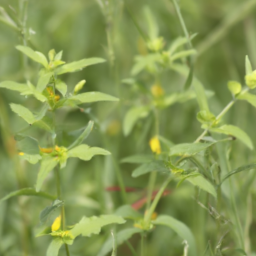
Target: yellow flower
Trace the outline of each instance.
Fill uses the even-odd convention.
[[[54,221],[51,227],[52,232],[59,230],[61,225],[61,216],[58,216]]]
[[[18,154],[21,156],[25,155],[24,154],[24,152],[19,152]]]
[[[153,152],[157,154],[160,154],[161,152],[161,148],[159,140],[157,136],[156,136],[152,138],[151,138],[149,142],[150,147],[152,151]]]
[[[153,96],[157,98],[163,96],[164,92],[163,87],[162,89],[161,85],[157,84],[154,84],[151,88],[151,92]]]

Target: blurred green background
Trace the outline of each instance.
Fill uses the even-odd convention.
[[[127,187],[145,188],[148,182],[144,177],[135,179],[130,176],[134,166],[120,163],[120,159],[133,154],[150,152],[148,142],[153,133],[151,124],[146,132],[143,121],[138,122],[132,133],[126,138],[122,133],[122,123],[125,112],[132,103],[134,93],[130,87],[122,83],[122,79],[131,77],[131,71],[134,61],[134,57],[142,51],[143,40],[127,10],[127,8],[142,29],[146,27],[142,12],[145,5],[149,7],[156,19],[161,34],[168,46],[176,37],[184,35],[171,0],[154,0],[129,1],[113,0],[106,1],[96,0],[58,0],[50,1],[0,0],[0,17],[5,18],[5,10],[14,18],[22,21],[22,10],[24,3],[28,4],[26,19],[26,36],[28,46],[47,54],[50,49],[63,50],[63,59],[67,62],[92,57],[100,57],[106,59],[105,63],[88,67],[80,72],[65,75],[63,79],[68,84],[70,93],[78,81],[87,79],[83,91],[100,91],[120,98],[121,103],[97,103],[86,107],[86,111],[74,110],[60,110],[57,122],[58,130],[64,145],[73,140],[74,136],[71,131],[84,127],[91,118],[98,121],[87,143],[93,146],[101,146],[112,152],[112,157],[95,157],[90,163],[72,159],[63,171],[62,175],[63,193],[67,203],[67,221],[70,225],[76,222],[84,215],[102,214],[111,212],[123,203],[119,192],[105,192],[105,187],[117,185],[116,169],[120,170]],[[195,73],[206,89],[216,94],[208,101],[213,114],[218,114],[232,98],[227,86],[228,80],[236,80],[244,84],[245,69],[244,65],[245,55],[249,55],[252,65],[256,66],[256,1],[222,0],[180,0],[180,8],[190,34],[199,33],[193,41],[193,46],[198,52],[195,69]],[[36,229],[39,225],[39,213],[51,203],[44,199],[21,197],[0,204],[0,256],[33,255],[44,255],[50,239],[49,237],[35,238]],[[24,162],[18,164],[16,157],[12,155],[13,142],[12,136],[26,126],[23,120],[11,112],[9,103],[23,104],[31,109],[38,109],[39,106],[35,99],[22,97],[14,92],[1,89],[0,94],[0,198],[10,192],[22,187],[33,187],[35,183],[38,167]],[[194,193],[191,185],[184,185],[162,200],[156,211],[174,216],[188,225],[195,235],[201,256],[206,248],[209,240],[215,247],[220,237],[215,235],[215,225],[210,215],[194,202],[190,195]],[[23,44],[23,38],[20,32],[0,21],[0,82],[6,80],[25,82],[26,78],[35,84],[40,66],[29,60],[27,66],[23,66],[23,57],[14,47],[19,44]],[[192,142],[200,135],[201,129],[196,117],[198,106],[194,99],[183,104],[176,104],[162,111],[160,119],[160,134],[175,143]],[[158,228],[148,237],[147,255],[182,255],[182,240],[167,228]],[[245,102],[240,101],[234,106],[225,118],[228,123],[237,125],[249,134],[255,146],[256,135],[255,131],[256,119],[255,109]],[[100,236],[94,236],[90,238],[79,238],[71,248],[71,255],[96,255],[105,239],[110,235],[106,228]],[[236,140],[231,155],[231,168],[255,161],[255,151],[250,151]],[[165,92],[172,92],[182,88],[185,78],[167,70],[160,79]],[[239,212],[243,224],[245,224],[245,200],[239,196],[239,191],[243,188],[246,177],[239,175],[235,182]],[[50,136],[32,128],[25,132],[34,136],[46,147]],[[42,189],[55,195],[55,187],[51,175]],[[143,196],[143,189],[128,196],[128,204],[132,203]],[[256,239],[256,220],[254,215],[251,228],[252,242]],[[129,248],[124,244],[117,255],[130,255]],[[139,246],[136,237],[131,240],[135,247]],[[155,83],[148,77],[147,82],[149,87]],[[252,199],[255,203],[255,188]],[[255,241],[252,250],[256,251]],[[160,176],[159,183],[165,178]],[[233,252],[225,255],[237,255]]]

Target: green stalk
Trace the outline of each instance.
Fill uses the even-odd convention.
[[[145,234],[143,233],[141,233],[141,256],[145,256]]]
[[[127,239],[125,242],[129,248],[133,255],[134,256],[138,256],[138,255],[135,250],[131,244]]]

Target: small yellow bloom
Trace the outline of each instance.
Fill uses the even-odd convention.
[[[51,227],[52,232],[59,230],[61,225],[61,216],[58,216],[54,221]]]
[[[154,84],[151,88],[151,92],[153,96],[157,98],[163,96],[164,92],[163,87],[162,89],[161,85],[157,84]]]
[[[55,97],[55,101],[59,101],[60,97],[60,95],[55,95],[54,99]]]
[[[60,151],[62,149],[56,145],[55,148],[56,151]]]
[[[51,153],[53,150],[53,148],[40,148],[40,151],[43,153]]]
[[[151,138],[149,142],[150,147],[152,151],[153,152],[157,154],[160,154],[161,152],[161,148],[159,140],[157,136],[156,136],[152,138]]]
[[[19,152],[18,154],[21,156],[25,155],[24,154],[24,152]]]
[[[157,218],[158,214],[155,212],[153,212],[151,216],[151,220],[155,220]],[[148,212],[147,210],[145,213],[145,216]]]

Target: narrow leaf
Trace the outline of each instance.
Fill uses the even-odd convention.
[[[154,162],[146,163],[141,165],[132,172],[132,177],[134,177],[135,178],[147,173],[154,171],[160,172],[163,173],[169,173],[170,171],[170,170],[165,164],[163,161],[152,161]]]
[[[170,46],[168,51],[171,56],[177,49],[183,45],[185,45],[187,42],[187,38],[183,37],[180,37],[176,38]]]
[[[15,49],[17,49],[23,53],[36,62],[40,63],[41,64],[46,68],[47,68],[48,64],[46,57],[41,53],[39,52],[37,52],[33,50],[29,47],[19,45],[15,47],[17,48]]]
[[[88,125],[87,126],[82,133],[68,148],[68,150],[70,150],[75,147],[79,145],[88,137],[91,132],[93,128],[94,123],[93,121],[89,121]]]
[[[68,151],[68,157],[77,157],[81,159],[82,160],[86,161],[90,160],[93,156],[98,155],[108,155],[112,154],[108,151],[101,148],[95,147],[89,147],[88,145],[84,144],[82,144]]]
[[[188,76],[184,85],[184,90],[188,90],[192,84],[193,79],[194,67],[192,63],[192,67],[191,65],[190,70]]]
[[[58,158],[53,157],[49,156],[47,156],[42,159],[42,160],[40,169],[38,175],[36,185],[36,191],[38,191],[40,190],[43,183],[43,182],[47,176],[49,172],[53,170],[54,168],[58,163]]]
[[[32,124],[37,121],[36,119],[30,110],[21,105],[12,103],[10,105],[13,112],[14,112],[19,116],[23,118],[28,124]]]
[[[56,89],[61,93],[64,98],[67,92],[67,86],[63,81],[59,80],[57,80],[56,85]]]
[[[121,231],[116,234],[116,245],[118,246],[122,244],[126,241],[130,239],[134,234],[143,232],[143,230],[136,228],[130,228]],[[110,238],[106,240],[106,241],[101,248],[100,252],[96,255],[99,256],[104,256],[111,252],[113,243],[112,238],[111,236]]]
[[[177,59],[183,58],[186,57],[193,55],[194,55],[198,52],[196,50],[192,49],[191,50],[187,50],[179,52],[175,54],[170,57],[170,61],[172,61],[172,62],[176,60]]]
[[[132,130],[136,122],[141,118],[145,118],[149,113],[149,107],[147,106],[140,106],[138,107],[134,107],[130,109],[129,110],[126,114],[124,118],[123,127],[123,131],[125,136],[128,136]]]
[[[24,189],[17,190],[10,193],[1,199],[0,202],[1,203],[6,200],[13,197],[20,196],[35,196],[44,198],[52,200],[56,199],[55,196],[53,196],[44,192],[36,192],[35,189],[31,188],[22,188]]]
[[[102,101],[119,101],[119,99],[110,95],[99,92],[86,92],[88,93],[83,93],[76,95],[73,96],[68,99],[69,100],[74,101],[79,103],[77,104],[88,103]]]
[[[239,127],[231,125],[223,125],[223,126],[216,128],[214,128],[210,129],[211,132],[220,133],[233,136],[239,139],[240,140],[247,146],[251,149],[253,149],[253,145],[251,140],[249,136],[242,130]]]
[[[0,88],[4,88],[15,91],[22,92],[29,90],[29,88],[27,84],[15,83],[17,82],[9,81],[5,81],[0,83]]]
[[[236,98],[240,100],[245,100],[249,103],[255,107],[256,107],[256,95],[252,94],[247,92],[248,93],[241,94]]]
[[[72,62],[68,64],[63,65],[55,70],[56,74],[58,75],[66,73],[73,72],[81,70],[86,67],[90,65],[92,65],[100,63],[105,62],[105,60],[100,58],[90,58],[88,59],[83,59],[79,61]]]
[[[202,176],[200,175],[201,176],[196,176],[188,177],[186,180],[193,184],[194,186],[198,186],[201,189],[209,193],[215,197],[216,199],[217,197],[216,191],[212,184]]]
[[[148,163],[153,161],[154,159],[155,158],[151,155],[133,155],[122,159],[121,162],[122,163]]]
[[[42,76],[40,76],[40,77],[37,84],[37,90],[40,92],[42,92],[46,87],[50,79],[53,75],[53,73],[51,72],[49,73],[47,73]]]
[[[255,169],[256,167],[256,163],[253,164],[245,165],[238,168],[230,172],[224,176],[219,185],[219,186],[227,179],[231,176],[237,173],[244,171],[248,171],[252,169]]]
[[[172,147],[171,147],[169,155],[171,156],[173,155],[186,156],[190,156],[200,152],[206,149],[216,143],[184,143],[182,144],[178,144]]]
[[[50,244],[47,250],[46,256],[58,256],[59,250],[63,244],[63,242],[61,238],[54,238]]]
[[[183,223],[176,219],[170,216],[165,215],[161,215],[163,216],[159,216],[155,221],[152,221],[153,224],[158,225],[162,225],[166,226],[170,228],[178,234],[182,239],[186,240],[189,246],[188,252],[188,256],[194,256],[198,255],[197,253],[195,240],[193,235],[189,228]]]
[[[57,199],[52,202],[51,206],[48,206],[41,211],[40,216],[39,215],[40,221],[41,223],[45,223],[50,214],[54,211],[59,207],[63,205],[64,203],[64,202],[58,199]]]
[[[251,74],[253,70],[252,67],[251,63],[249,59],[248,55],[246,55],[245,60],[245,65],[246,69],[245,72],[246,70],[246,75]]]
[[[121,217],[114,215],[103,215],[98,217],[94,216],[90,217],[91,218],[85,217],[83,217],[79,223],[74,226],[70,231],[73,236],[76,237],[81,234],[81,235],[86,236],[90,236],[93,234],[99,234],[103,226],[111,224],[121,224],[125,223],[125,220]]]

